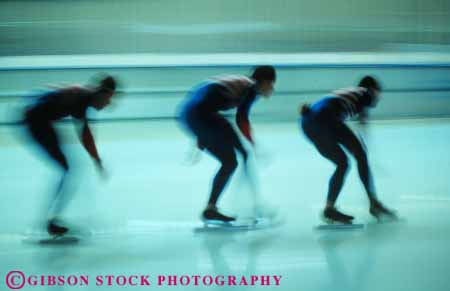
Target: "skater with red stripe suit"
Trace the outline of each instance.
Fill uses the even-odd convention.
[[[58,165],[62,173],[62,177],[59,183],[48,212],[47,230],[50,235],[63,235],[69,230],[58,221],[62,212],[67,205],[70,194],[63,190],[69,168],[66,157],[61,148],[60,139],[54,126],[55,122],[66,117],[72,117],[76,124],[78,129],[81,143],[94,161],[97,168],[102,174],[104,170],[86,116],[87,109],[91,107],[97,110],[101,110],[110,104],[111,98],[115,94],[116,84],[115,79],[110,76],[104,76],[100,81],[98,86],[93,88],[80,86],[71,86],[55,89],[47,92],[36,97],[35,102],[26,109],[24,122],[32,139],[50,159]]]
[[[232,126],[220,112],[228,109],[237,108],[236,121],[238,128],[247,140],[254,145],[254,141],[249,121],[249,113],[252,106],[259,96],[268,97],[272,94],[276,76],[275,69],[271,66],[257,66],[250,77],[240,75],[220,76],[209,79],[195,88],[182,106],[179,118],[183,126],[196,139],[199,149],[207,151],[221,163],[221,167],[214,177],[208,203],[202,214],[202,220],[208,222],[231,223],[235,218],[222,214],[216,207],[219,198],[230,178],[238,165],[235,151],[240,152],[246,164],[248,154],[239,137]]]
[[[365,124],[369,109],[377,105],[381,88],[377,80],[371,76],[365,76],[355,88],[341,89],[311,105],[304,105],[300,108],[301,120],[301,127],[305,135],[321,155],[336,165],[336,169],[329,181],[327,200],[322,216],[329,222],[351,223],[354,217],[343,213],[336,209],[335,204],[343,185],[349,167],[348,158],[343,149],[347,150],[356,160],[359,176],[363,184],[369,200],[371,214],[378,219],[384,216],[395,217],[395,213],[384,206],[377,198],[365,148],[360,140],[344,122],[347,118],[358,117],[361,124]]]

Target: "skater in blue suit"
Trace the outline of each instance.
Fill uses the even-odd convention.
[[[216,205],[223,190],[238,165],[235,151],[239,151],[246,163],[248,154],[232,126],[219,111],[237,108],[236,121],[238,128],[250,143],[254,144],[248,116],[251,108],[258,96],[268,97],[272,94],[276,76],[275,69],[271,66],[257,66],[250,77],[239,75],[221,76],[210,79],[196,87],[193,93],[189,95],[186,101],[182,106],[181,112],[179,117],[182,124],[196,139],[198,147],[202,150],[206,150],[220,162],[221,166],[214,178],[208,203],[202,214],[202,219],[206,221],[230,222],[236,219],[233,217],[227,216],[219,212]]]
[[[377,198],[365,148],[360,140],[344,122],[347,118],[358,116],[361,123],[365,123],[368,110],[377,105],[381,88],[377,80],[371,76],[364,76],[356,87],[339,90],[311,105],[303,105],[300,111],[301,115],[301,126],[305,135],[313,144],[321,155],[336,165],[336,169],[329,181],[327,200],[323,215],[325,219],[350,224],[354,217],[340,212],[335,208],[335,204],[344,182],[349,165],[347,156],[343,149],[345,149],[356,159],[359,176],[367,193],[370,205],[370,213],[378,219],[383,216],[395,217],[395,213],[384,206]]]

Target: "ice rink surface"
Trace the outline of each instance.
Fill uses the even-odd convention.
[[[285,223],[278,227],[254,231],[195,232],[217,163],[205,153],[196,165],[188,165],[186,158],[193,144],[174,121],[137,121],[98,123],[92,124],[100,153],[109,172],[109,179],[101,180],[76,137],[72,125],[68,123],[59,126],[72,169],[71,177],[73,198],[63,219],[83,238],[78,244],[58,245],[42,245],[24,242],[24,235],[38,231],[36,225],[44,215],[51,191],[57,182],[58,172],[24,139],[23,130],[18,126],[0,127],[0,159],[3,169],[0,174],[2,202],[0,206],[0,290],[9,290],[4,277],[12,270],[19,270],[26,275],[89,276],[89,286],[25,286],[22,290],[149,290],[153,289],[206,290],[298,290],[303,291],[326,290],[434,290],[448,290],[450,259],[450,119],[425,119],[417,120],[373,121],[367,133],[366,140],[378,195],[385,204],[397,210],[402,219],[395,223],[377,224],[368,213],[368,203],[353,164],[338,202],[340,209],[356,216],[356,221],[367,225],[364,229],[348,231],[318,231],[313,228],[320,223],[319,213],[323,205],[329,177],[333,170],[333,165],[321,157],[301,134],[296,121],[279,123],[258,122],[254,124],[257,146],[254,169],[259,181],[259,200],[269,209],[277,210]],[[280,285],[261,286],[260,280],[253,286],[221,286],[187,285],[169,286],[167,281],[158,287],[158,276],[186,276],[263,276],[281,276]],[[249,215],[253,199],[242,173],[239,168],[219,204],[226,213]],[[150,286],[120,286],[114,281],[111,286],[96,286],[95,277],[107,275],[149,275]]]

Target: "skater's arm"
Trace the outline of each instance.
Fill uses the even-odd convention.
[[[80,134],[80,139],[84,147],[92,158],[96,161],[99,166],[101,162],[92,133],[89,127],[86,119],[83,119]]]
[[[248,141],[253,145],[254,145],[254,140],[252,134],[252,132],[249,120],[249,115],[250,109],[256,97],[257,96],[252,94],[251,96],[247,97],[243,103],[238,108],[236,116],[236,122],[238,126],[239,129]]]
[[[366,126],[367,124],[368,117],[368,113],[367,109],[363,109],[359,114],[358,117],[358,121],[361,126]]]

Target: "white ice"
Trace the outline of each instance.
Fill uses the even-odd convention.
[[[109,180],[103,180],[97,175],[91,162],[76,138],[71,124],[60,125],[73,172],[73,179],[78,185],[63,219],[84,237],[78,244],[55,246],[24,243],[24,234],[36,231],[36,223],[43,218],[53,184],[57,182],[58,173],[36,149],[24,141],[22,129],[18,127],[0,127],[0,159],[3,169],[0,174],[2,202],[0,206],[0,290],[8,290],[4,279],[10,270],[20,270],[28,275],[143,275],[150,275],[151,287],[128,287],[133,290],[169,289],[190,290],[344,290],[449,290],[450,244],[450,119],[413,120],[372,122],[366,143],[379,197],[387,205],[397,210],[402,220],[396,223],[378,224],[368,215],[368,203],[353,164],[338,202],[341,209],[356,216],[357,221],[367,225],[363,230],[345,231],[317,231],[313,228],[320,223],[319,214],[324,202],[329,177],[333,170],[333,165],[321,157],[299,132],[297,123],[255,123],[254,127],[258,148],[256,157],[260,196],[267,207],[277,210],[286,223],[276,228],[244,232],[218,232],[194,233],[193,228],[199,224],[199,215],[206,201],[212,177],[217,167],[217,162],[204,153],[198,164],[189,167],[184,160],[191,148],[190,140],[173,121],[149,121],[97,123],[93,125],[100,153],[109,172]],[[280,286],[233,287],[157,286],[155,277],[165,275],[282,275]],[[220,202],[221,209],[228,213],[248,213],[251,206],[251,194],[243,179],[242,172],[238,170]],[[119,286],[95,286],[92,281],[88,287],[27,287],[22,290],[122,290]]]

